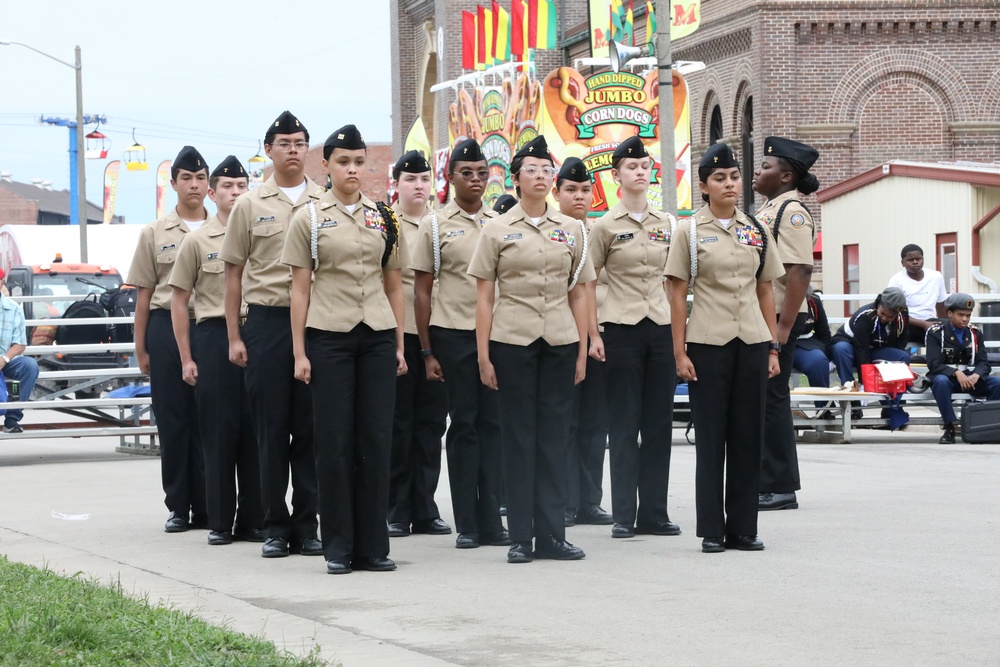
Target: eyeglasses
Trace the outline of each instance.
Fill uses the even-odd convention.
[[[546,178],[551,178],[555,176],[557,172],[553,167],[539,167],[532,165],[524,167],[520,170],[520,174],[530,177],[533,177],[539,174],[539,173]]]
[[[465,169],[459,172],[463,179],[467,180],[471,180],[475,174],[480,180],[487,180],[491,172],[487,169],[473,170],[469,169]]]
[[[293,147],[297,150],[302,151],[308,149],[309,145],[307,141],[298,141],[294,142],[280,141],[272,145],[281,151],[288,152]]]

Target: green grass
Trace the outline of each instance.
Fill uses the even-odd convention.
[[[188,614],[124,595],[119,583],[106,587],[80,575],[68,578],[0,558],[0,666],[34,667],[98,665],[102,667],[149,665],[179,666],[196,665],[317,667],[328,664],[318,658],[316,649],[305,659],[276,648],[271,642],[211,625]]]

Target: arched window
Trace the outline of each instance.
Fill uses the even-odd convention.
[[[723,120],[720,107],[717,103],[712,110],[709,133],[709,144],[712,145],[721,140],[724,136]]]
[[[744,211],[752,214],[755,209],[754,193],[752,189],[752,176],[755,158],[753,128],[753,97],[749,96],[745,102],[741,131],[743,186]]]

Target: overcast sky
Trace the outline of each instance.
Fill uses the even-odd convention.
[[[113,142],[107,160],[87,160],[87,197],[99,206],[103,203],[103,172],[108,161],[122,158],[134,126],[138,142],[147,148],[148,172],[121,172],[116,214],[124,214],[128,223],[147,223],[155,216],[155,169],[161,161],[174,158],[184,143],[196,146],[212,166],[233,153],[244,163],[255,153],[268,125],[283,109],[290,109],[310,130],[312,144],[321,143],[330,132],[347,123],[355,123],[368,142],[391,141],[391,72],[389,46],[389,4],[383,0],[315,0],[268,2],[257,0],[178,0],[163,3],[117,0],[89,4],[70,0],[4,0],[0,5],[0,40],[23,42],[72,64],[75,44],[82,47],[84,114],[106,114],[109,124],[101,129]],[[38,124],[39,115],[75,117],[75,86],[73,70],[19,46],[0,46],[0,171],[11,172],[15,181],[51,180],[55,189],[69,188],[68,129]]]

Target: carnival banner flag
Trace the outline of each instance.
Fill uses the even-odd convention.
[[[627,11],[624,23],[624,38],[622,43],[635,46],[634,15],[633,6],[633,0],[631,0]]]
[[[627,11],[622,0],[589,0],[589,19],[592,57],[603,58],[609,56],[608,45],[610,41],[618,41],[627,44],[633,44],[636,40],[637,28],[635,24],[634,7],[631,0]],[[701,0],[674,0],[671,4],[673,11],[673,20],[666,18],[670,26],[671,40],[678,40],[695,32],[700,25],[701,15]],[[645,27],[643,44],[654,43],[658,18],[655,14],[655,3],[647,0],[646,7]]]
[[[405,153],[414,150],[420,152],[430,163],[432,156],[432,152],[430,146],[430,142],[423,122],[420,116],[417,116],[411,125],[405,137],[403,151]]]
[[[528,28],[528,20],[526,0],[512,0],[511,19],[511,51],[514,58],[518,61],[523,62],[527,60],[527,53],[529,49]]]
[[[510,16],[508,12],[502,8],[496,0],[493,0],[492,5],[494,20],[493,19],[494,31],[494,52],[496,60],[502,63],[510,61],[512,53],[510,35],[511,31],[510,24]]]
[[[170,179],[170,169],[172,164],[172,160],[165,160],[158,166],[156,174],[156,219],[161,219],[165,217],[166,211],[167,189]]]
[[[529,48],[550,49],[556,48],[557,40],[557,21],[555,0],[528,0],[528,18]]]
[[[104,179],[104,191],[103,224],[110,224],[113,220],[117,194],[118,180],[121,162],[117,159],[108,163],[105,170]]]
[[[462,65],[463,69],[472,70],[476,69],[477,57],[477,17],[473,14],[464,10],[462,13]]]

